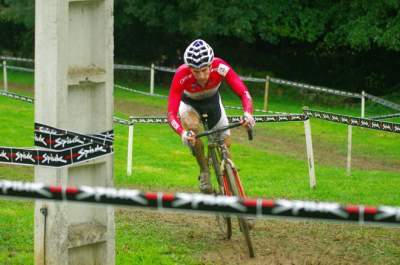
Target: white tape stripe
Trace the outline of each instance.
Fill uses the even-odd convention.
[[[257,197],[256,210],[256,215],[257,217],[261,217],[262,215],[262,199],[258,198]]]
[[[0,56],[0,58],[1,60],[16,61],[30,62],[33,63],[34,61],[33,59],[27,58],[12,57],[8,56]]]
[[[360,205],[359,208],[359,220],[360,224],[364,224],[365,220],[365,207],[362,205]]]
[[[162,196],[163,198],[163,194],[162,192],[158,192],[157,195],[157,208],[159,209],[163,209],[163,201]]]
[[[8,65],[6,66],[7,68],[8,69],[21,71],[28,72],[34,72],[34,69],[31,68],[19,67]]]

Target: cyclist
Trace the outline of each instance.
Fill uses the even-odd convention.
[[[243,126],[249,128],[253,127],[256,124],[252,115],[253,111],[252,99],[246,87],[234,70],[223,60],[214,56],[213,50],[204,40],[198,39],[190,44],[186,49],[184,55],[184,64],[179,67],[176,71],[171,84],[168,100],[168,120],[170,125],[181,137],[183,143],[188,146],[192,147],[198,164],[200,168],[199,185],[201,193],[212,193],[208,163],[204,153],[204,146],[201,140],[194,137],[200,131],[201,117],[204,113],[208,115],[207,123],[209,129],[213,129],[228,125],[228,120],[219,93],[219,87],[224,79],[230,87],[241,99],[244,115]],[[229,130],[221,134],[224,140],[225,144],[229,147],[231,143]]]

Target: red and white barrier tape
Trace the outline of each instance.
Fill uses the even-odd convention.
[[[236,215],[246,215],[260,217],[286,217],[355,222],[362,223],[400,225],[400,207],[384,206],[344,205],[333,202],[322,202],[279,199],[246,199],[235,197],[207,195],[203,194],[175,193],[177,194],[145,192],[137,190],[108,188],[110,187],[92,187],[86,186],[76,187],[46,186],[41,183],[36,183],[2,180],[0,184],[0,196],[23,198],[52,200],[81,202],[127,206],[162,209],[181,210],[196,212],[203,212],[220,213]]]

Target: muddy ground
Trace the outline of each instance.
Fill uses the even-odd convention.
[[[400,264],[400,231],[396,228],[380,228],[368,226],[362,226],[351,224],[323,223],[282,219],[259,219],[251,232],[256,258],[249,258],[243,235],[239,233],[236,219],[233,226],[234,232],[230,240],[225,240],[218,227],[214,216],[208,215],[191,215],[183,213],[161,212],[149,210],[133,210],[119,209],[116,214],[133,225],[144,223],[155,223],[160,226],[167,225],[169,229],[176,230],[177,240],[182,241],[189,245],[201,240],[209,247],[198,251],[194,258],[202,264],[218,264],[225,265],[229,264],[246,265],[277,264],[305,264],[309,265],[326,264]],[[398,259],[392,257],[386,258],[382,245],[390,246],[397,255]]]

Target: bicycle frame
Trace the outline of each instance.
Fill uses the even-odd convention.
[[[217,165],[213,165],[216,171],[217,179],[219,186],[224,186],[224,191],[219,190],[223,194],[232,195],[231,189],[227,179],[226,178],[223,173],[226,172],[227,163],[231,169],[232,168],[235,175],[235,182],[238,188],[239,193],[238,196],[245,197],[245,193],[239,177],[237,173],[236,168],[233,162],[230,158],[229,151],[224,141],[221,137],[216,138],[214,137],[216,133],[219,133],[232,128],[238,127],[242,125],[242,121],[238,122],[232,123],[224,127],[212,130],[208,130],[207,122],[206,121],[207,117],[206,115],[202,117],[203,124],[205,131],[196,135],[196,139],[207,135],[208,141],[208,159],[211,156],[213,164],[217,159],[220,163],[219,170],[217,170]],[[251,141],[253,138],[252,130],[248,130],[248,137]]]
[[[240,126],[242,122],[231,124],[219,129],[207,131],[207,124],[204,118],[203,120],[203,124],[206,131],[197,135],[197,138],[204,136],[208,136],[208,158],[211,158],[216,175],[218,183],[219,192],[224,195],[231,196],[245,197],[245,193],[238,174],[234,164],[230,157],[229,151],[222,137],[210,137],[214,134],[231,128]],[[239,216],[238,220],[240,229],[244,235],[249,252],[250,257],[254,257],[255,255],[249,232],[249,226],[247,221],[243,218]],[[228,240],[231,237],[232,233],[231,217],[224,217],[226,224],[226,231]],[[248,135],[250,140],[252,139],[252,135],[251,131],[248,131]]]
[[[236,172],[236,168],[233,162],[230,158],[230,156],[228,148],[222,139],[213,142],[213,139],[210,139],[212,137],[209,137],[209,142],[208,147],[209,152],[208,157],[211,157],[214,164],[215,159],[212,158],[212,156],[216,155],[219,162],[220,160],[219,167],[215,167],[218,166],[213,164],[214,168],[219,168],[218,172],[216,172],[218,184],[224,187],[225,194],[229,196],[233,195],[227,179],[224,173],[226,170],[226,164],[229,164],[232,169]],[[235,181],[238,187],[240,196],[245,198],[245,193],[239,177],[237,174],[235,177]],[[223,193],[223,191],[220,192]]]

